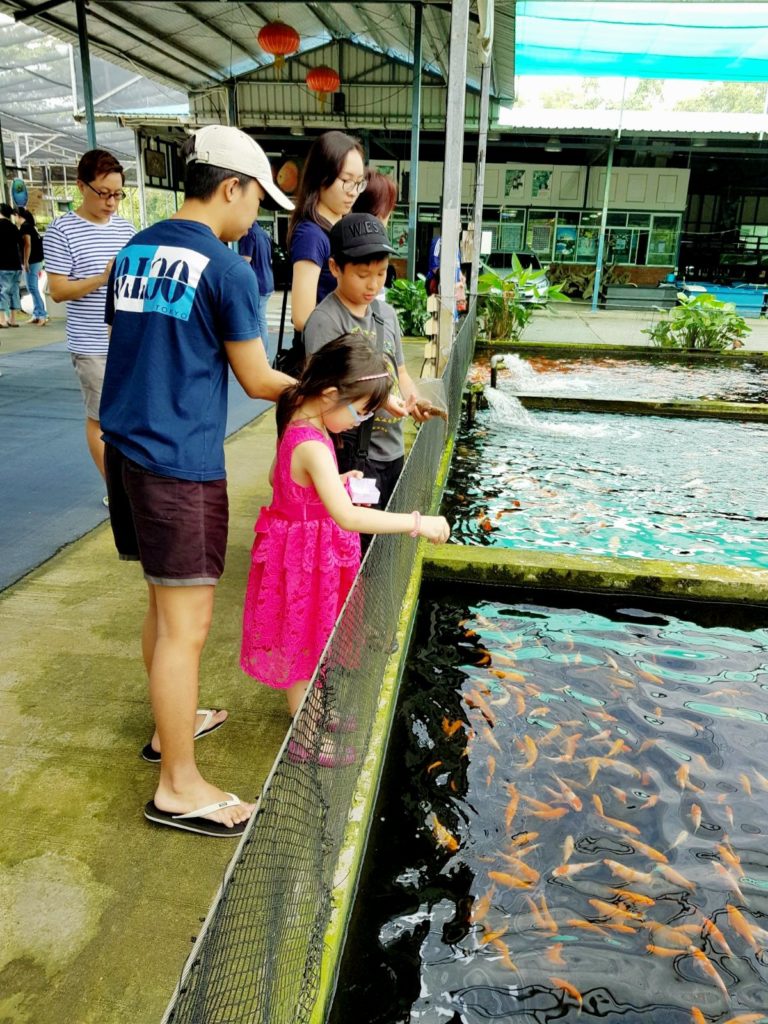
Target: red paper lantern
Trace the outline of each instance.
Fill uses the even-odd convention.
[[[275,56],[275,66],[278,77],[285,62],[285,56],[297,51],[300,44],[300,36],[294,28],[280,21],[274,21],[262,27],[257,36],[257,41],[260,47],[267,53]]]
[[[336,70],[328,66],[321,65],[309,71],[306,77],[306,83],[309,89],[318,94],[318,98],[322,106],[327,99],[328,94],[338,92],[341,83],[339,75]]]

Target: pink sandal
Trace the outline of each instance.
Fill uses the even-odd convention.
[[[348,766],[355,762],[357,755],[355,749],[349,746],[341,748],[336,752],[318,751],[316,754],[297,740],[290,739],[287,750],[289,760],[295,763],[315,763],[322,767],[332,768]]]

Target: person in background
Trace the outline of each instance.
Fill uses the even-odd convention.
[[[329,269],[330,244],[328,234],[332,226],[351,210],[356,199],[366,186],[363,149],[357,140],[336,130],[323,133],[311,146],[303,170],[288,234],[289,253],[292,266],[292,288],[291,299],[292,319],[296,332],[301,332],[311,312],[319,302],[335,289],[336,283]]]
[[[78,209],[57,218],[45,232],[43,246],[51,297],[55,302],[67,302],[66,323],[67,347],[80,383],[86,414],[86,436],[89,452],[99,472],[104,477],[104,446],[99,418],[99,409],[110,334],[105,323],[105,308],[109,275],[116,254],[135,234],[135,226],[115,213],[124,196],[124,168],[113,155],[105,150],[95,149],[85,153],[78,164],[77,185],[82,201]]]
[[[270,365],[274,362],[275,351],[271,348],[267,318],[267,306],[274,289],[274,277],[272,267],[272,240],[268,233],[255,221],[245,236],[240,240],[238,250],[241,256],[249,262],[254,272],[259,292],[258,315],[261,339]]]
[[[13,220],[14,214],[12,207],[5,203],[0,203],[0,328],[18,327],[16,320],[16,312],[21,308],[20,304],[19,285],[21,273],[21,239],[19,231]]]
[[[150,822],[203,835],[231,837],[241,834],[254,807],[203,779],[195,760],[194,741],[224,723],[227,711],[197,708],[200,661],[212,619],[215,589],[224,567],[228,527],[228,501],[224,450],[229,368],[249,396],[275,400],[294,380],[269,368],[259,334],[257,311],[258,293],[253,273],[226,244],[241,239],[256,218],[265,193],[287,210],[293,205],[274,185],[268,157],[251,137],[234,127],[209,124],[186,140],[180,154],[186,163],[184,203],[173,217],[145,229],[117,254],[105,307],[111,334],[100,412],[104,433],[110,518],[117,551],[122,560],[140,561],[147,585],[147,608],[142,631],[142,649],[156,729],[141,756],[161,765],[153,799],[144,808]]]
[[[384,359],[355,336],[344,335],[334,340],[309,359],[301,378],[279,396],[276,413],[278,437],[276,458],[271,472],[274,494],[272,503],[259,514],[245,601],[240,664],[244,671],[263,684],[286,692],[289,713],[295,716],[356,575],[361,557],[359,533],[408,534],[441,544],[448,540],[450,528],[444,517],[407,513],[389,513],[352,504],[347,478],[363,476],[358,471],[340,475],[331,435],[354,427],[370,417],[387,398],[393,380]],[[289,741],[288,756],[294,762],[312,761],[329,768],[353,763],[355,748],[337,745],[329,734],[306,746],[295,737]],[[349,719],[335,713],[326,726],[330,733],[343,733],[355,728]]]
[[[32,213],[21,206],[17,211],[17,216],[22,243],[22,262],[27,288],[33,303],[32,317],[26,323],[41,326],[46,326],[48,320],[46,308],[39,286],[39,276],[43,266],[44,257],[42,239],[37,231],[35,219]]]
[[[398,196],[397,186],[394,179],[369,167],[366,171],[366,188],[358,197],[353,208],[354,213],[367,213],[377,217],[387,228],[389,220],[397,202]],[[395,269],[390,261],[388,266],[384,289],[390,288],[396,277]],[[383,293],[379,297],[382,301],[385,297]]]

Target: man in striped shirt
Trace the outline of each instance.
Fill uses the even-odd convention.
[[[123,196],[124,171],[117,159],[107,151],[96,149],[85,153],[78,166],[77,185],[82,197],[80,208],[55,220],[45,233],[43,243],[50,293],[55,302],[67,302],[66,327],[67,347],[80,383],[86,414],[86,437],[91,457],[104,478],[104,446],[99,418],[99,407],[110,334],[104,320],[108,278],[115,256],[135,234],[134,226],[115,213]]]

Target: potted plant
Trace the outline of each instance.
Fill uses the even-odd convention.
[[[398,278],[386,292],[386,301],[396,309],[402,335],[410,337],[424,337],[424,326],[428,318],[427,307],[427,296],[424,275],[418,275],[416,281]]]
[[[742,317],[736,313],[734,304],[721,301],[707,292],[689,296],[678,293],[678,305],[655,324],[643,330],[655,344],[665,348],[720,351],[730,347],[734,348],[743,347],[743,339],[751,330]]]
[[[514,254],[512,260],[512,269],[506,273],[498,272],[484,264],[484,273],[478,277],[479,312],[482,319],[484,334],[488,340],[501,339],[518,340],[536,310],[544,308],[549,300],[570,301],[562,292],[563,283],[551,285],[543,270],[525,269]]]

